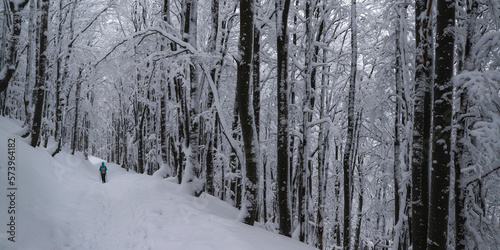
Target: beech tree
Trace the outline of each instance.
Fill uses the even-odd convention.
[[[50,4],[49,0],[42,0],[41,3],[40,37],[39,62],[34,91],[36,91],[36,96],[35,107],[32,126],[32,135],[30,144],[33,148],[37,146],[39,142],[42,126],[42,114],[43,110],[45,93],[45,89],[47,77],[46,73],[48,65],[48,53],[47,49],[48,45],[48,33],[47,35],[48,26],[49,4]]]
[[[280,233],[286,236],[290,236],[291,228],[289,205],[289,183],[290,179],[289,172],[289,155],[288,114],[288,66],[288,40],[289,40],[287,28],[288,24],[288,15],[290,7],[290,0],[278,0],[276,3],[276,9],[277,51],[277,84],[278,88],[277,99],[278,118],[277,153],[277,198],[279,205],[279,229]]]
[[[432,157],[430,177],[429,219],[427,248],[433,248],[435,247],[442,248],[446,247],[447,241],[447,227],[448,223],[447,216],[449,213],[448,207],[449,201],[449,180],[451,164],[451,147],[452,103],[451,98],[453,86],[451,79],[453,75],[454,49],[454,35],[450,30],[455,26],[455,5],[453,1],[442,0],[437,2],[437,10],[439,13],[436,20],[437,24],[436,29],[436,52],[434,90],[433,124]]]
[[[431,94],[432,78],[431,80],[432,54],[430,51],[431,47],[431,15],[432,1],[422,0],[418,0],[415,4],[415,36],[416,48],[415,63],[416,67],[415,72],[414,122],[412,153],[412,187],[411,191],[412,199],[412,244],[415,249],[427,249],[428,208],[428,188],[429,182],[428,175],[430,161],[431,137],[432,98]]]
[[[488,0],[344,1],[309,0],[305,1],[168,0],[158,1],[126,0],[117,5],[115,1],[53,0],[47,10],[30,1],[30,11],[6,7],[11,1],[0,1],[1,29],[0,65],[7,76],[13,47],[16,66],[5,90],[0,95],[0,114],[23,121],[25,126],[18,134],[54,155],[61,152],[96,156],[121,165],[124,169],[177,182],[190,195],[212,195],[241,210],[240,221],[291,237],[321,249],[341,248],[366,249],[425,249],[430,248],[487,249],[499,244],[500,189],[496,183],[500,180],[499,107],[499,11],[497,3]],[[17,44],[13,46],[15,14],[26,19],[20,22]]]
[[[241,127],[245,151],[245,162],[244,166],[245,172],[243,183],[244,183],[244,199],[242,207],[242,212],[243,219],[246,224],[252,225],[257,217],[257,197],[258,177],[257,172],[260,167],[260,151],[254,115],[253,104],[251,97],[252,76],[254,36],[254,0],[240,0],[240,23],[239,50],[241,58],[238,63],[238,68],[236,92],[238,99],[238,112],[240,117]]]
[[[347,105],[347,132],[346,145],[344,151],[343,164],[344,208],[344,219],[343,242],[344,247],[351,248],[351,196],[353,168],[353,164],[355,155],[352,153],[354,141],[355,113],[355,100],[356,84],[357,62],[358,57],[357,50],[357,31],[356,16],[357,18],[356,9],[356,0],[352,0],[351,3],[350,22],[351,34],[351,62],[349,80],[349,91]]]

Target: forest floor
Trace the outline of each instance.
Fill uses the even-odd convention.
[[[87,162],[81,154],[72,155],[66,152],[62,152],[52,158],[45,148],[33,148],[23,139],[16,134],[21,130],[20,123],[0,116],[0,195],[0,249],[164,249],[183,250],[196,249],[205,250],[218,249],[267,249],[274,250],[313,249],[308,246],[292,239],[284,237],[257,227],[248,226],[237,221],[238,210],[214,197],[205,194],[198,198],[187,195],[180,191],[179,185],[161,178],[128,172],[116,164],[106,163],[108,170],[108,183],[101,184],[98,168],[101,163],[100,159],[92,157]],[[11,187],[7,177],[13,175],[8,173],[8,142],[10,138],[15,139],[15,169],[15,181]],[[12,221],[15,223],[13,234],[8,232]]]

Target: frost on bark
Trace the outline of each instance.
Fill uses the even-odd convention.
[[[448,206],[449,200],[451,157],[452,94],[453,86],[451,79],[453,75],[454,59],[454,34],[453,30],[455,25],[455,2],[451,0],[442,0],[437,2],[437,9],[439,16],[437,14],[435,64],[434,99],[433,116],[433,136],[431,172],[430,177],[429,220],[427,249],[439,248],[441,249],[446,248],[447,238],[449,210]]]
[[[19,1],[11,0],[9,3],[10,12],[11,10],[13,17],[13,29],[8,46],[5,65],[0,70],[0,93],[6,90],[10,81],[14,74],[17,66],[17,47],[21,30],[22,21],[21,12],[30,0],[23,0]]]
[[[466,206],[467,187],[464,174],[462,170],[468,168],[472,163],[471,154],[467,146],[471,141],[469,128],[473,127],[474,120],[468,118],[469,106],[468,89],[463,85],[457,87],[456,97],[460,104],[455,112],[456,120],[456,139],[454,151],[454,168],[455,180],[454,184],[455,200],[455,249],[467,249],[466,239],[467,229],[466,225],[468,212]],[[466,2],[466,9],[467,31],[465,36],[464,57],[459,63],[459,73],[466,71],[470,72],[475,70],[474,56],[471,52],[474,43],[473,39],[476,32],[476,26],[478,11],[478,2],[475,0]]]
[[[314,97],[313,93],[315,86],[315,66],[313,65],[317,60],[313,43],[314,39],[313,24],[313,12],[316,7],[316,1],[312,0],[307,0],[305,14],[306,19],[305,36],[305,83],[302,107],[302,138],[299,149],[299,163],[297,167],[298,211],[298,218],[299,240],[306,243],[309,234],[309,220],[311,210],[310,206],[312,198],[311,194],[312,186],[311,182],[312,174],[312,161],[310,155],[310,148],[312,148],[311,137],[311,129],[309,125],[312,120],[312,114],[314,106]]]
[[[201,173],[200,165],[198,159],[199,152],[200,108],[200,90],[198,84],[198,71],[199,66],[193,60],[189,67],[189,80],[190,84],[188,112],[186,116],[190,121],[186,123],[189,127],[189,133],[188,137],[186,169],[183,174],[182,181],[183,188],[186,188],[187,192],[197,196],[201,193],[204,183],[198,178]],[[186,0],[185,5],[184,40],[196,48],[197,40],[197,0]]]
[[[415,30],[416,52],[415,63],[416,67],[415,78],[414,119],[412,154],[412,188],[411,192],[412,200],[412,241],[413,249],[427,249],[428,196],[429,194],[428,185],[428,181],[431,133],[431,122],[432,98],[431,93],[432,79],[430,78],[432,62],[430,54],[430,26],[429,28],[432,0],[417,0],[415,4]]]
[[[42,115],[44,103],[46,80],[47,77],[46,74],[48,63],[47,57],[48,37],[47,31],[48,29],[48,22],[49,0],[42,0],[41,4],[40,37],[39,58],[40,56],[39,64],[34,91],[36,91],[36,95],[35,108],[32,126],[32,134],[30,146],[36,147],[38,143],[40,136],[42,124]]]
[[[279,215],[279,230],[282,235],[290,236],[291,229],[290,214],[288,202],[289,188],[289,157],[288,152],[289,148],[288,121],[288,84],[287,80],[288,72],[288,39],[287,22],[290,4],[290,0],[277,0],[276,4],[277,20],[276,18],[277,40],[277,69],[278,73],[277,78],[277,112],[278,116],[277,141],[277,195]]]
[[[238,106],[244,147],[245,159],[245,174],[243,179],[244,187],[244,191],[243,202],[240,217],[246,224],[253,225],[257,215],[257,198],[258,177],[257,172],[259,168],[260,156],[260,152],[254,116],[253,104],[251,96],[252,76],[252,71],[254,15],[254,0],[240,0],[240,28],[239,51],[241,58],[238,65],[237,74],[237,79],[236,94],[238,98]]]
[[[206,167],[206,174],[205,189],[208,194],[214,195],[214,163],[216,156],[217,152],[218,126],[217,122],[218,118],[218,113],[215,109],[213,112],[213,118],[209,120],[210,125],[208,129],[210,131],[205,132],[207,139]],[[212,55],[215,53],[217,40],[219,17],[219,0],[213,0],[211,8],[211,25],[210,36],[209,38],[207,52]],[[208,110],[212,108],[214,99],[214,94],[212,89],[210,89],[208,95],[207,106]],[[218,86],[216,76],[217,70],[217,65],[212,68],[211,67],[210,76],[213,82]]]
[[[344,248],[350,248],[351,230],[351,187],[353,163],[353,158],[352,151],[354,142],[355,112],[354,108],[355,100],[356,81],[357,61],[357,49],[356,8],[356,0],[351,0],[351,15],[350,19],[351,31],[351,62],[350,79],[348,99],[347,122],[347,134],[346,143],[343,160],[344,200],[344,221],[343,240]]]

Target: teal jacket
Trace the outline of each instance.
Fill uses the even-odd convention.
[[[99,169],[100,172],[102,173],[106,173],[107,172],[107,168],[104,164],[103,162],[101,166]]]

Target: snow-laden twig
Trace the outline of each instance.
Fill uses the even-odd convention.
[[[210,71],[207,69],[205,65],[202,65],[203,73],[205,74],[213,93],[214,97],[214,104],[219,114],[220,121],[223,129],[223,132],[226,138],[229,142],[231,146],[235,151],[238,159],[241,163],[243,160],[243,154],[238,144],[231,135],[231,131],[228,128],[227,122],[226,121],[223,116],[220,115],[221,114],[223,114],[223,110],[221,106],[220,105],[220,100],[218,94],[217,88],[210,75]]]

